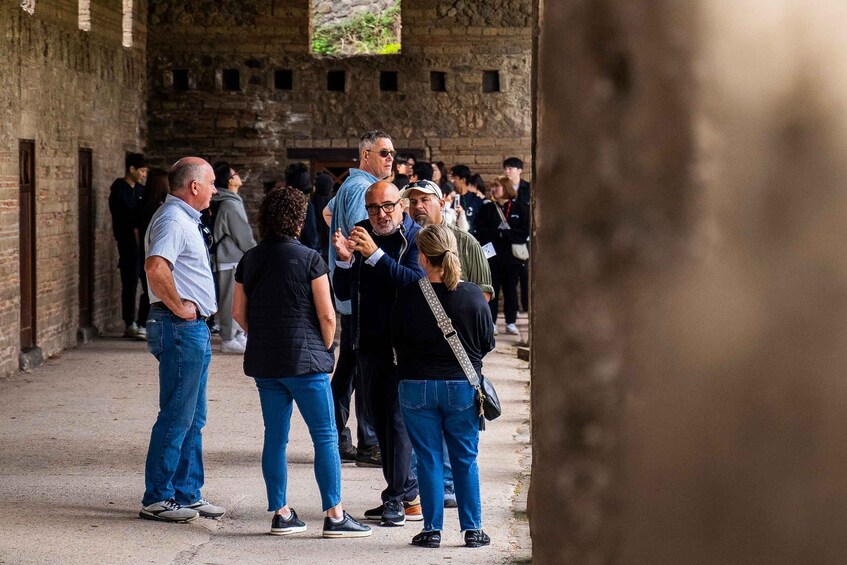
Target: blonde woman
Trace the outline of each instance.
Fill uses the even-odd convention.
[[[419,284],[412,284],[399,291],[392,316],[393,344],[397,353],[400,405],[409,437],[418,459],[417,470],[425,529],[411,540],[413,545],[434,548],[440,546],[443,523],[443,461],[442,446],[445,440],[453,472],[460,526],[467,547],[478,547],[490,544],[490,539],[482,529],[479,475],[477,462],[479,418],[475,392],[438,325]],[[449,317],[475,370],[481,375],[483,357],[494,348],[493,325],[490,311],[480,288],[474,284],[459,281],[461,272],[455,237],[444,225],[427,225],[418,235],[419,260],[444,310]]]

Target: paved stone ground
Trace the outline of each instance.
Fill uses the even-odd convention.
[[[157,412],[157,365],[143,343],[107,337],[65,352],[34,371],[0,380],[0,563],[163,563],[186,564],[275,563],[295,559],[300,563],[338,562],[374,564],[389,558],[421,563],[492,563],[529,562],[531,549],[525,512],[530,460],[529,439],[529,369],[515,354],[516,337],[504,335],[501,320],[497,349],[486,358],[486,373],[496,384],[505,412],[482,433],[480,456],[484,527],[494,540],[489,548],[464,549],[455,510],[446,510],[444,539],[440,550],[414,548],[408,543],[423,523],[409,523],[403,528],[376,528],[370,539],[326,540],[320,537],[322,514],[312,467],[312,448],[304,422],[295,409],[289,450],[289,501],[310,528],[303,534],[281,537],[267,535],[270,523],[260,465],[263,428],[257,392],[252,380],[243,375],[240,357],[214,353],[209,383],[209,418],[204,433],[206,478],[205,497],[228,508],[227,515],[218,521],[201,519],[184,526],[143,521],[137,517],[143,488],[143,468],[150,428]],[[356,517],[377,503],[383,483],[380,470],[344,465],[342,471],[343,505]],[[528,322],[523,316],[518,322],[525,336]]]

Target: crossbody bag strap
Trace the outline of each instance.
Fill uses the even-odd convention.
[[[498,214],[503,222],[507,222],[507,221],[503,212],[499,204],[495,201],[491,202],[494,204],[498,213]]]
[[[451,322],[437,296],[431,283],[427,277],[425,277],[419,280],[419,285],[440,329],[462,368],[470,385],[478,389],[479,385],[479,381],[478,376]]]

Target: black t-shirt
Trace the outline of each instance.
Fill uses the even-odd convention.
[[[235,280],[243,284],[247,300],[247,315],[249,336],[244,361],[244,371],[248,376],[273,378],[299,376],[314,373],[331,373],[334,366],[334,354],[325,348],[314,302],[311,285],[312,281],[328,273],[327,265],[317,252],[292,239],[279,240],[264,240],[244,254],[236,269]]]
[[[464,380],[466,376],[442,332],[436,323],[435,318],[419,286],[416,282],[399,291],[392,313],[392,341],[397,354],[399,380]],[[434,290],[459,337],[477,373],[481,374],[483,357],[494,348],[493,323],[489,307],[479,287],[472,283],[460,282],[455,291],[448,291],[444,283],[433,283]]]

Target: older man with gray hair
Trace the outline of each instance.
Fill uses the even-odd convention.
[[[205,321],[217,308],[209,255],[200,212],[209,206],[212,195],[216,193],[214,172],[210,164],[198,157],[185,157],[176,162],[169,172],[170,194],[154,215],[145,236],[146,250],[145,270],[148,280],[151,308],[147,321],[148,349],[159,361],[159,413],[152,430],[145,468],[145,490],[140,518],[170,522],[188,522],[200,516],[215,518],[222,516],[225,510],[206,501],[199,492],[204,482],[201,431],[206,421],[206,386],[211,354],[210,333]]]

